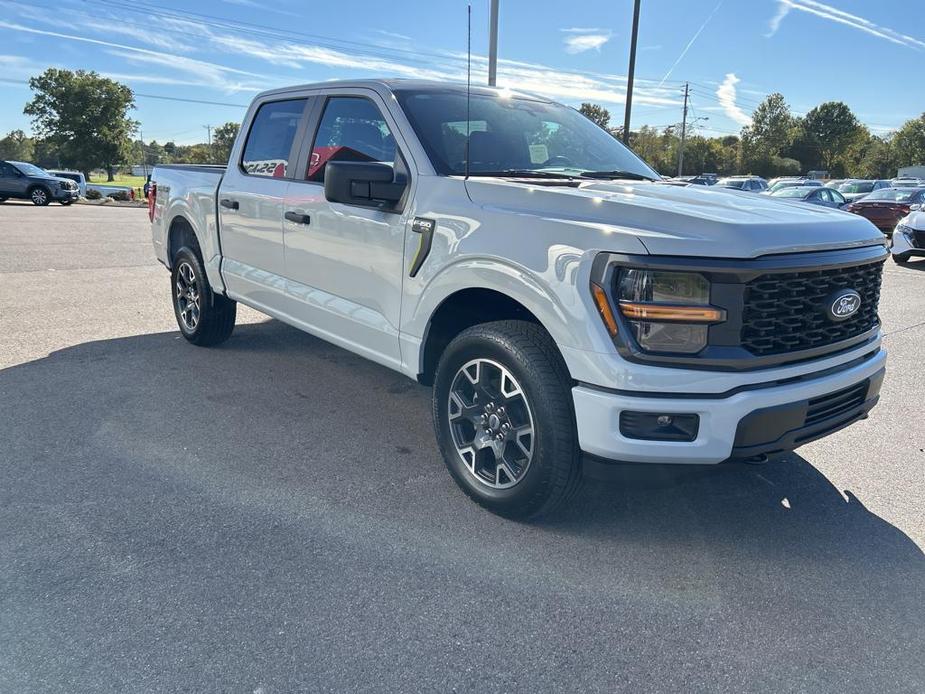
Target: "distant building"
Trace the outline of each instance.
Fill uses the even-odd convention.
[[[916,178],[925,178],[925,165],[917,165],[915,166],[911,166],[899,168],[897,176],[899,178],[905,177]]]

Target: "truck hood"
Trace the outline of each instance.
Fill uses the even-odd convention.
[[[553,186],[498,179],[470,178],[465,184],[473,203],[513,214],[576,222],[586,229],[590,225],[600,228],[600,248],[606,250],[608,237],[615,233],[634,235],[652,255],[679,255],[705,257],[745,258],[767,255],[883,244],[883,235],[866,219],[846,212],[717,187],[668,185],[654,182],[597,181],[571,186]]]

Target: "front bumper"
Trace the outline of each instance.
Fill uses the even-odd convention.
[[[51,192],[51,196],[52,200],[57,202],[64,201],[76,201],[79,197],[79,190],[59,189]]]
[[[572,391],[580,446],[584,452],[600,458],[624,462],[655,463],[718,464],[731,458],[786,451],[837,430],[863,417],[876,403],[885,368],[886,352],[881,349],[867,359],[848,367],[818,378],[780,385],[744,389],[725,397],[712,397],[708,395],[674,394],[633,395],[584,385],[575,386]],[[624,411],[699,415],[699,428],[694,441],[655,441],[626,438],[620,432],[620,414]],[[867,386],[860,401],[828,418],[807,420],[809,404],[851,389],[861,390],[866,381]]]
[[[897,232],[892,235],[891,248],[890,248],[892,255],[904,255],[925,256],[925,247],[921,247],[914,245],[907,235],[901,232]],[[923,234],[923,232],[918,232],[918,234]]]

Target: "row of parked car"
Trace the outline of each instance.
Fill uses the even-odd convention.
[[[118,199],[131,200],[135,199],[134,189],[126,186],[114,186],[88,183],[83,173],[74,171],[58,170],[47,170],[27,162],[11,161],[0,161],[0,202],[13,198],[31,200],[35,205],[43,206],[55,201],[66,206],[81,197],[112,197]]]
[[[925,203],[925,180],[914,178],[896,178],[891,180],[841,179],[826,181],[802,177],[780,177],[769,181],[757,176],[735,176],[720,178],[710,174],[702,174],[698,176],[682,177],[671,180],[688,184],[713,185],[761,194],[786,200],[842,209],[866,217],[889,237],[901,219]]]

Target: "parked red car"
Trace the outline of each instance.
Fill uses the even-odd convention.
[[[842,209],[861,215],[868,219],[881,231],[887,236],[891,236],[896,224],[909,213],[913,206],[925,204],[925,187],[917,188],[886,188],[874,191],[868,195],[847,205]]]

